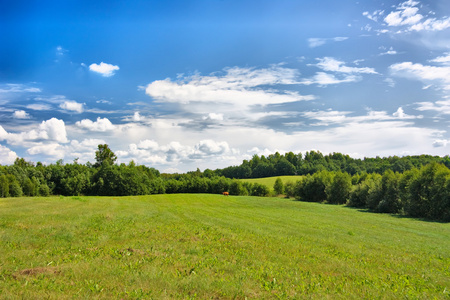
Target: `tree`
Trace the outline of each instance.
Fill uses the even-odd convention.
[[[6,175],[2,174],[0,177],[0,197],[9,197],[9,184],[8,179]]]
[[[106,163],[110,165],[114,164],[117,159],[117,157],[112,151],[107,144],[98,144],[98,149],[95,153],[96,162],[93,167],[99,167],[103,165],[103,163]]]
[[[345,204],[349,197],[352,186],[351,181],[351,176],[347,173],[337,172],[334,177],[330,185],[326,189],[327,199],[329,203],[338,204]]]
[[[282,180],[280,179],[282,178],[277,178],[275,182],[273,187],[276,194],[279,195],[284,193],[284,185]]]

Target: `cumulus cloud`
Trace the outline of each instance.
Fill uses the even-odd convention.
[[[383,20],[388,27],[396,27],[405,28],[405,31],[414,31],[418,32],[425,31],[441,31],[450,28],[450,17],[446,16],[440,19],[427,16],[435,13],[430,12],[425,16],[419,12],[421,7],[419,6],[420,2],[411,0],[408,0],[398,5],[395,10],[390,12]],[[372,15],[366,12],[362,14],[375,21],[378,21],[378,17],[382,14],[376,14]]]
[[[8,148],[4,146],[0,145],[0,165],[9,165],[13,164],[17,157],[18,157],[16,153]],[[0,137],[1,135],[1,130],[3,129],[0,125]],[[0,138],[1,140],[1,136]]]
[[[424,18],[419,12],[418,14],[419,8],[415,7],[420,3],[416,1],[409,0],[402,3],[398,6],[396,11],[389,13],[384,19],[388,26],[412,25],[417,23]]]
[[[173,165],[182,162],[209,159],[221,160],[228,155],[233,155],[239,152],[235,149],[232,149],[226,141],[217,141],[210,139],[206,139],[200,141],[193,146],[186,145],[176,141],[173,141],[165,145],[160,145],[153,140],[143,140],[136,144],[134,143],[130,144],[127,151],[118,151],[117,154],[119,157],[132,159],[140,163],[163,164]]]
[[[224,114],[222,113],[209,113],[208,115],[203,117],[203,120],[220,121],[222,121],[224,118]]]
[[[0,141],[5,140],[7,138],[8,134],[8,133],[0,124]]]
[[[312,95],[303,96],[296,92],[270,89],[264,89],[260,86],[290,85],[297,83],[297,78],[299,74],[297,70],[277,66],[267,69],[241,68],[227,68],[222,76],[213,74],[206,76],[195,75],[187,77],[179,81],[173,81],[169,79],[155,81],[149,84],[146,88],[146,93],[157,101],[187,104],[192,102],[203,103],[209,103],[233,105],[240,107],[248,107],[254,105],[262,105],[277,104],[315,99]]]
[[[37,130],[33,129],[19,133],[15,133],[7,132],[0,126],[0,140],[6,140],[9,144],[20,145],[26,142],[36,142],[44,140],[55,141],[61,143],[66,143],[68,142],[66,130],[64,121],[55,118],[51,118],[50,120],[44,121],[39,125]]]
[[[50,156],[56,158],[64,158],[66,153],[66,152],[63,146],[57,143],[51,143],[49,144],[41,144],[30,147],[27,151],[28,154],[33,155],[43,154],[47,156]]]
[[[442,147],[446,147],[449,142],[448,140],[444,140],[440,139],[441,140],[435,140],[433,143],[433,147],[437,148]]]
[[[68,142],[66,130],[64,121],[55,118],[51,118],[51,119],[42,122],[39,127],[40,131],[42,135],[48,137],[45,139],[53,140],[59,142],[64,143]]]
[[[399,119],[421,119],[424,117],[421,115],[417,116],[409,115],[405,113],[402,107],[399,107],[396,112],[393,113],[392,116]]]
[[[102,62],[99,64],[94,63],[89,66],[89,69],[94,72],[101,74],[104,77],[110,77],[114,75],[116,71],[120,69],[119,66]]]
[[[26,112],[22,110],[15,110],[13,114],[13,118],[20,119],[29,119],[30,117],[30,115]]]
[[[75,101],[67,100],[69,101],[64,101],[64,102],[60,104],[60,108],[65,109],[63,110],[73,111],[78,113],[82,113],[84,111],[83,104]]]
[[[109,119],[105,118],[100,118],[99,116],[95,122],[94,122],[88,119],[84,119],[75,123],[75,125],[81,128],[91,130],[89,131],[103,132],[110,131],[115,129],[115,126],[111,123]]]

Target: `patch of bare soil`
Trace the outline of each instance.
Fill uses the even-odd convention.
[[[35,268],[24,269],[22,270],[17,272],[13,275],[15,278],[27,276],[37,276],[42,274],[43,275],[56,275],[60,273],[60,269],[59,271],[56,267],[37,267]]]

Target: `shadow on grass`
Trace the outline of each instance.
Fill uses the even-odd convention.
[[[300,200],[295,198],[292,199],[292,201],[299,202],[317,203],[331,205],[340,205],[350,209],[359,211],[359,212],[375,214],[383,214],[400,219],[408,219],[425,222],[434,223],[446,224],[450,223],[450,219],[449,221],[445,221],[432,219],[421,217],[421,218],[409,216],[409,215],[402,214],[386,213],[376,212],[367,208],[355,207],[348,206],[344,204],[335,204],[323,202],[312,202]]]

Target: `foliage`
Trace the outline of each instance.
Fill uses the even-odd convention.
[[[107,144],[100,144],[99,146],[98,144],[98,149],[95,153],[96,162],[94,166],[97,167],[103,166],[105,163],[110,165],[114,164],[117,159],[117,157],[112,151]]]
[[[0,166],[0,197],[30,197],[55,195],[74,196],[93,195],[110,196],[143,195],[171,193],[204,193],[221,194],[226,191],[231,195],[267,196],[271,194],[284,194],[288,197],[294,197],[298,200],[310,202],[324,202],[332,204],[346,204],[353,207],[363,208],[380,213],[402,214],[414,217],[450,222],[450,157],[420,156],[354,159],[339,153],[324,155],[317,151],[307,152],[303,155],[290,152],[283,155],[276,153],[267,157],[254,155],[251,160],[245,161],[239,166],[233,166],[220,170],[195,171],[184,174],[162,174],[156,169],[141,165],[136,165],[133,160],[128,164],[115,164],[117,157],[106,144],[99,145],[95,156],[96,164],[79,164],[77,159],[72,163],[66,164],[61,160],[49,165],[29,162],[22,158],[16,159],[13,165]],[[263,177],[254,180],[248,177]],[[272,174],[277,177],[264,177]],[[291,176],[295,173],[304,175]]]
[[[284,193],[284,186],[283,182],[281,178],[277,178],[274,184],[273,188],[276,194],[279,195]]]

